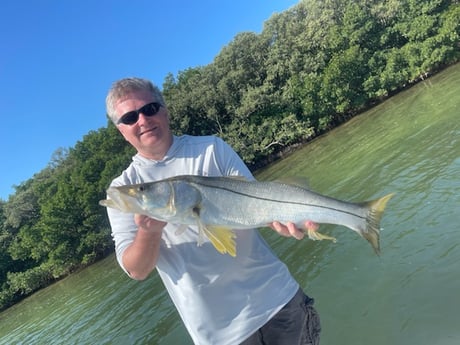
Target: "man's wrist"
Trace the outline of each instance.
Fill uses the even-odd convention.
[[[161,234],[163,229],[164,228],[160,226],[150,227],[138,226],[138,231],[139,231],[150,234]]]

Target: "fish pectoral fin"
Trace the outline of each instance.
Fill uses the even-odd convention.
[[[223,254],[229,253],[228,254],[234,257],[236,256],[236,247],[235,238],[236,236],[234,232],[229,228],[218,226],[209,226],[203,225],[202,230],[209,239],[216,249],[218,251]]]
[[[191,210],[192,217],[196,219],[196,223],[198,227],[198,236],[197,245],[200,246],[204,243],[204,235],[207,231],[206,226],[207,225],[203,224],[200,218],[200,213],[201,209],[200,205],[195,205]]]
[[[236,252],[235,233],[229,228],[221,226],[214,226],[203,224],[200,218],[201,209],[200,205],[196,205],[192,210],[193,217],[196,218],[199,230],[198,237],[198,246],[201,246],[204,242],[203,234],[211,241],[216,250],[223,254],[229,253],[228,254],[234,257],[236,256]]]

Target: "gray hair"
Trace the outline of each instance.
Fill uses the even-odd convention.
[[[131,77],[133,78],[125,78],[114,82],[107,95],[106,100],[106,109],[108,117],[116,124],[117,119],[117,115],[115,111],[115,103],[127,95],[134,92],[141,92],[145,91],[150,93],[156,101],[165,106],[165,102],[162,94],[158,87],[150,81],[146,79]]]

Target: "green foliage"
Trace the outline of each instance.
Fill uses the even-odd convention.
[[[23,272],[12,273],[8,273],[8,284],[10,289],[16,293],[27,294],[32,292],[44,286],[51,278],[49,272],[41,266],[38,266]]]
[[[460,48],[460,8],[458,1],[440,0],[360,0],[303,0],[285,12],[275,14],[265,22],[262,33],[243,32],[237,35],[215,58],[211,64],[183,70],[175,77],[170,73],[164,80],[163,91],[171,116],[171,125],[176,134],[207,135],[212,134],[222,136],[251,167],[256,167],[290,147],[304,142],[342,122],[366,107],[458,60]],[[0,201],[0,309],[10,305],[26,295],[65,275],[106,255],[113,247],[105,208],[98,206],[98,200],[105,198],[105,191],[112,179],[128,165],[134,152],[109,121],[106,127],[89,133],[73,147],[57,149],[47,167],[19,186],[7,201]]]
[[[129,163],[134,152],[110,122],[107,127],[89,133],[71,149],[58,149],[48,167],[15,189],[16,193],[5,203],[0,204],[1,208],[2,226],[0,234],[1,257],[0,270],[0,309],[9,305],[19,298],[36,290],[82,266],[89,264],[111,252],[113,246],[110,235],[110,229],[104,208],[98,205],[99,200],[105,198],[105,190],[112,179],[120,173]]]
[[[278,140],[276,132],[281,118],[293,115],[296,120],[306,124],[316,134],[325,131],[379,100],[433,73],[438,69],[457,60],[459,51],[459,3],[445,0],[415,0],[367,1],[333,0],[321,1],[305,0],[285,12],[273,15],[266,23],[261,34],[245,32],[239,34],[217,55],[212,64],[180,72],[175,80],[171,74],[164,84],[165,97],[170,106],[173,128],[180,134],[216,134],[226,139],[249,164],[282,150],[286,140]],[[296,131],[290,144],[304,141],[305,133]]]

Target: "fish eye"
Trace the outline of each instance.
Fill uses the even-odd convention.
[[[141,193],[142,192],[145,190],[145,187],[143,186],[139,186],[138,189]]]

